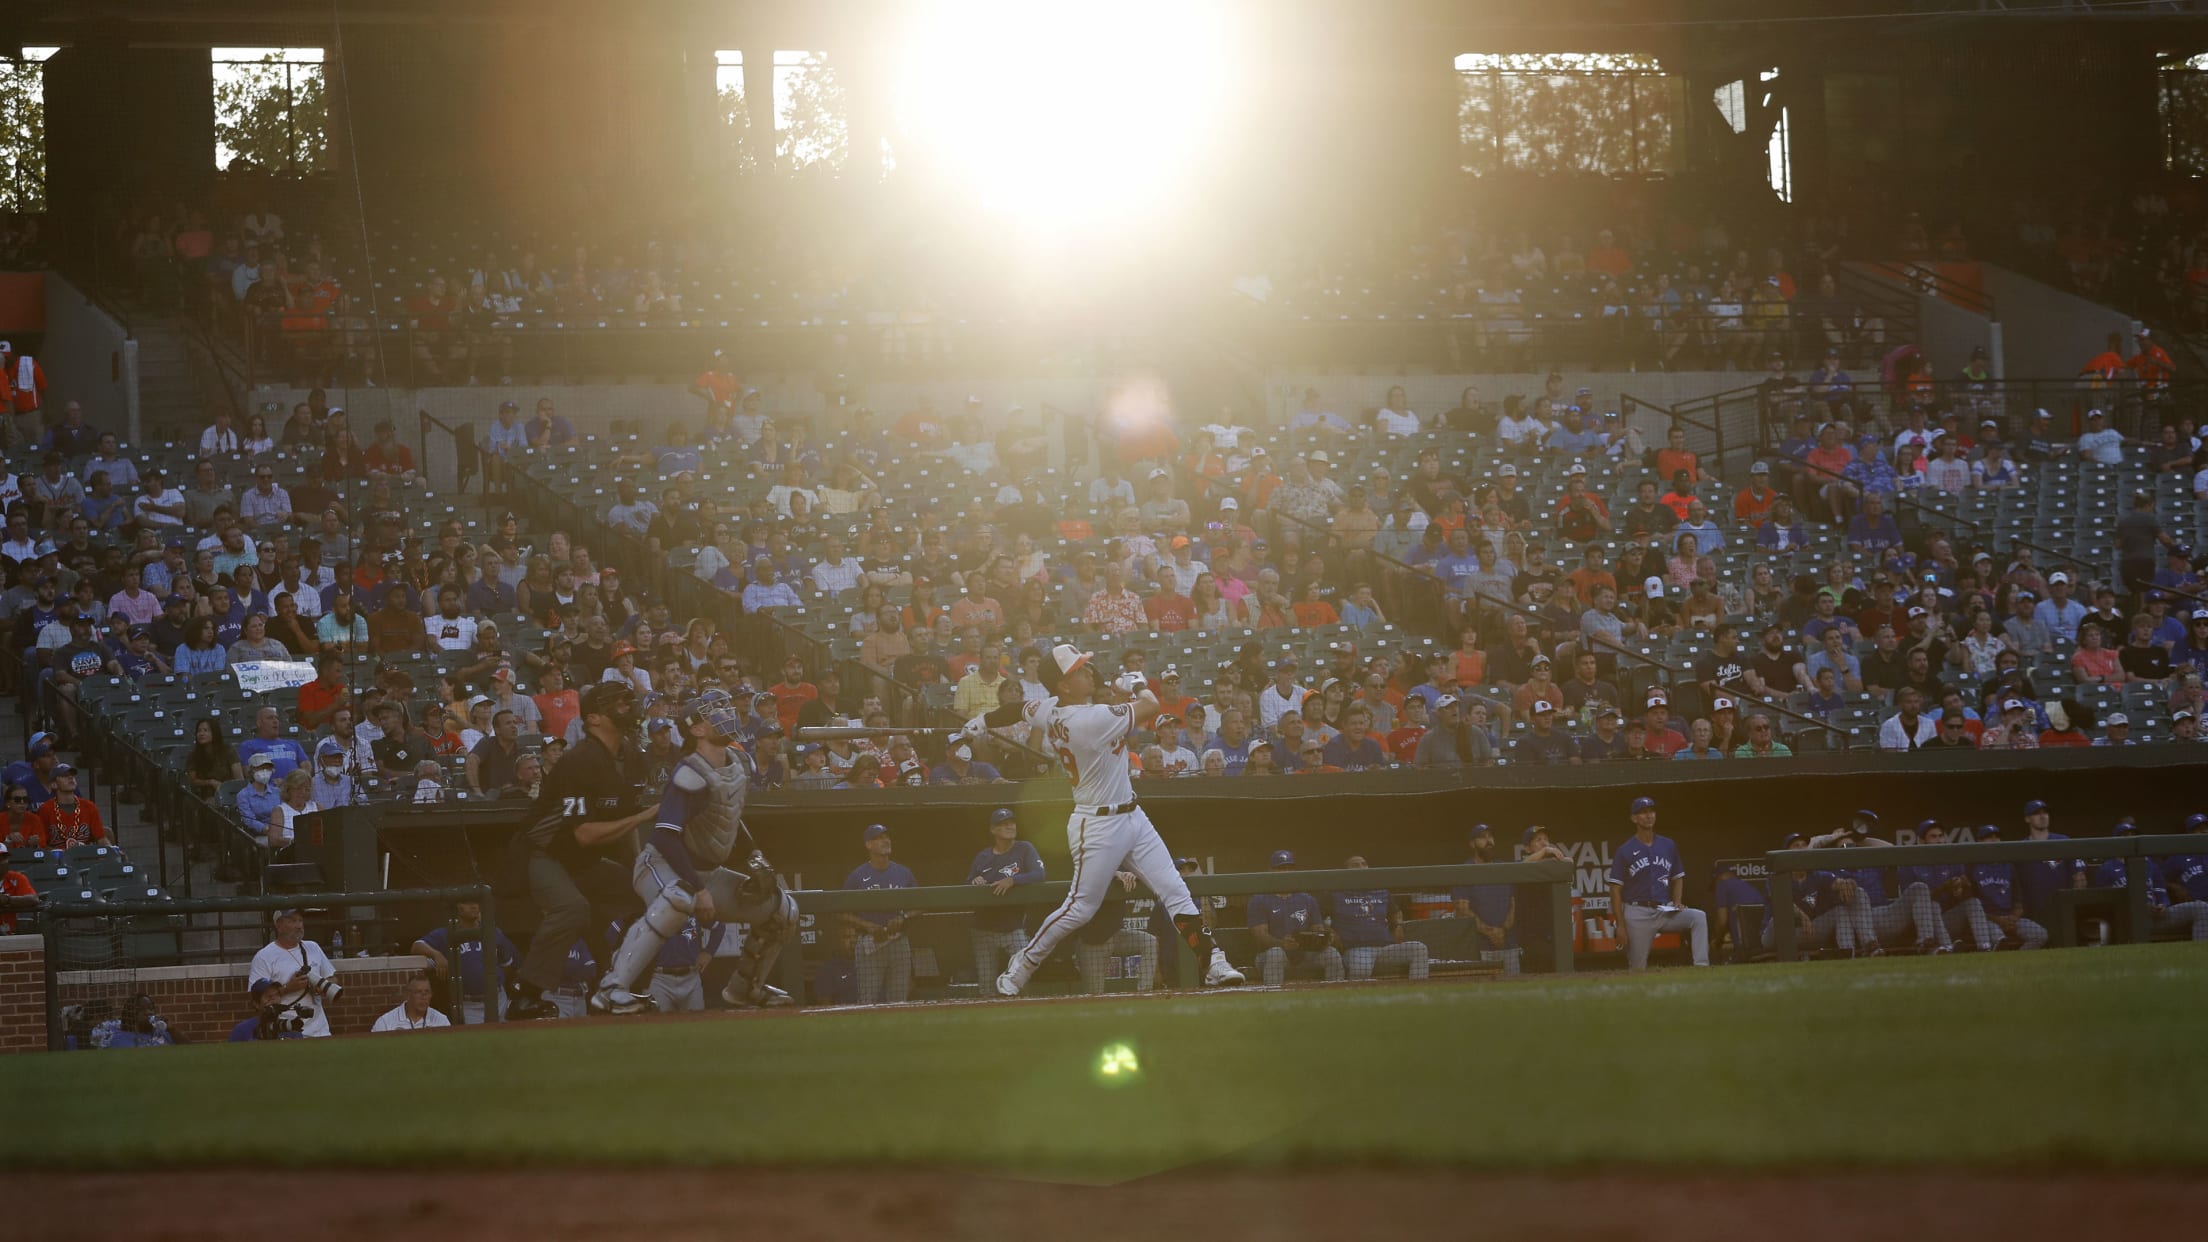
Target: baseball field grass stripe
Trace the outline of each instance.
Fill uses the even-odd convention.
[[[811,1013],[787,1018],[544,1024],[502,1031],[9,1059],[0,1078],[12,1115],[38,1122],[0,1129],[0,1153],[13,1168],[274,1165],[852,1163],[876,1159],[1082,1181],[1114,1180],[1208,1159],[1243,1164],[1471,1163],[1490,1170],[1626,1165],[1748,1170],[1847,1167],[2208,1166],[2208,1061],[2197,1050],[2208,1021],[2208,954],[2191,943],[2058,952],[1872,960],[1477,983],[1362,986]],[[1141,1070],[1104,1088],[1094,1074],[1101,1050],[1126,1045]]]

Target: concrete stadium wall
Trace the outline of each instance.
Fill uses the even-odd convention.
[[[247,963],[144,968],[120,983],[107,977],[111,972],[62,972],[58,978],[62,1005],[115,998],[120,988],[146,992],[153,998],[155,1011],[193,1043],[223,1042],[234,1025],[246,1016]],[[0,936],[0,1054],[41,1051],[47,1048],[43,937],[35,935]],[[334,962],[346,990],[330,1011],[332,1029],[339,1034],[364,1034],[374,1019],[398,1003],[405,983],[426,968],[426,959],[411,956],[340,959]]]
[[[2135,322],[2129,315],[1989,262],[1983,265],[1985,291],[1993,298],[2002,325],[2005,374],[2016,377],[2063,376],[2076,374],[2086,361],[2104,349],[2106,336],[2111,332],[2127,334],[2126,351]]]
[[[113,432],[126,441],[135,440],[138,394],[136,345],[122,324],[88,300],[78,288],[56,272],[45,273],[46,335],[39,361],[48,378],[48,403],[56,409],[70,398],[82,403],[88,424]]]

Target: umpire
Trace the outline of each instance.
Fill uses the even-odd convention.
[[[554,1007],[542,998],[563,985],[568,949],[581,937],[600,961],[612,960],[599,938],[614,916],[633,913],[636,899],[629,880],[635,853],[635,830],[652,819],[654,809],[642,785],[646,764],[632,744],[640,714],[635,690],[626,683],[605,682],[586,689],[579,704],[586,734],[545,777],[528,826],[516,837],[508,863],[508,880],[525,884],[540,913],[540,921],[519,971],[518,1000],[508,1013],[511,1020],[555,1017]]]

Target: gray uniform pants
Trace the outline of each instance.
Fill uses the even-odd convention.
[[[1024,927],[998,931],[971,927],[969,933],[975,965],[977,980],[986,994],[994,994],[995,980],[1010,957],[1025,947],[1029,937]]]
[[[1345,971],[1342,953],[1331,947],[1321,950],[1297,950],[1293,953],[1276,946],[1261,951],[1255,958],[1265,986],[1277,987],[1282,985],[1290,969],[1306,972],[1316,972],[1327,981],[1338,981],[1344,979]]]
[[[702,979],[696,969],[679,974],[655,970],[650,980],[649,992],[658,1012],[665,1013],[702,1011],[704,1007],[704,993]]]
[[[485,1023],[485,1005],[481,998],[463,1000],[460,1005],[460,1023],[464,1025],[479,1025]],[[508,999],[503,993],[499,996],[497,1011],[503,1021],[508,1009]]]
[[[1979,951],[1991,951],[1997,947],[2003,935],[1986,915],[1983,904],[1978,898],[1972,896],[1942,911],[1942,920],[1951,942],[1963,938],[1967,929],[1970,946]]]
[[[2045,948],[2051,936],[2045,927],[2029,918],[2019,915],[2015,923],[2015,934],[2021,941],[2021,948],[2027,950]],[[1999,925],[1995,924],[1993,929],[1998,942],[2002,935]],[[1990,913],[1987,918],[1992,921]]]
[[[559,1018],[564,1019],[572,1019],[588,1017],[587,1000],[587,992],[580,990],[564,990],[547,994],[547,999],[551,1001]]]
[[[1637,971],[1646,969],[1654,937],[1662,932],[1676,932],[1689,934],[1693,963],[1698,966],[1709,965],[1707,918],[1703,911],[1686,907],[1666,912],[1653,907],[1627,904],[1624,908],[1622,920],[1627,942],[1628,969]]]
[[[909,937],[901,935],[884,943],[865,936],[855,939],[853,949],[857,996],[860,1004],[903,1003],[909,998],[912,963],[911,943]]]
[[[592,858],[579,863],[575,874],[549,855],[534,852],[528,857],[526,871],[529,889],[540,912],[540,921],[518,974],[542,993],[552,993],[564,985],[567,953],[578,938],[585,940],[597,961],[610,961],[612,956],[602,940],[602,932],[614,918],[632,913],[635,900],[627,867],[610,858]]]
[[[1851,952],[1856,948],[1855,923],[1851,910],[1835,907],[1811,917],[1809,937],[1798,948],[1808,950],[1836,947]],[[1775,949],[1775,921],[1763,931],[1762,942],[1766,950]]]
[[[1106,991],[1108,964],[1112,958],[1139,954],[1141,959],[1135,982],[1136,990],[1147,992],[1155,987],[1159,948],[1157,938],[1147,931],[1122,929],[1102,943],[1078,942],[1075,955],[1076,963],[1087,991],[1094,995]]]
[[[1856,928],[1859,943],[1867,946],[1880,944],[1906,930],[1913,932],[1913,944],[1932,942],[1944,947],[1951,947],[1949,931],[1927,887],[1920,882],[1904,887],[1896,899],[1884,905],[1872,906],[1859,887],[1853,908],[1857,911]]]
[[[2188,930],[2193,941],[2208,940],[2208,901],[2189,901],[2152,912],[2155,931]]]
[[[1417,939],[1397,943],[1354,947],[1342,951],[1347,978],[1354,980],[1372,979],[1378,967],[1403,967],[1410,979],[1419,980],[1429,977],[1429,951],[1427,945]],[[1508,954],[1505,969],[1506,974],[1518,974],[1518,949],[1482,950],[1483,961],[1490,952]]]

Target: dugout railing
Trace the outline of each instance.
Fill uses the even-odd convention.
[[[1572,973],[1574,865],[1558,861],[1214,874],[1185,877],[1190,893],[1198,899],[1277,893],[1323,893],[1385,889],[1399,898],[1412,891],[1475,885],[1539,885],[1550,890],[1547,935],[1554,948],[1553,973]],[[1070,888],[1068,881],[1048,881],[1014,888],[1001,896],[977,884],[872,890],[800,890],[792,893],[802,915],[812,916],[817,935],[811,961],[831,957],[828,916],[847,913],[970,914],[1014,908],[1050,910],[1062,902]],[[779,960],[778,983],[802,1004],[806,994],[805,958],[794,944]],[[1184,945],[1169,946],[1184,955],[1179,978],[1193,978],[1193,956]]]
[[[2120,921],[2132,943],[2146,943],[2154,939],[2149,907],[2149,869],[2154,858],[2199,852],[2202,839],[2197,835],[2161,835],[2031,841],[1781,850],[1767,852],[1769,909],[1784,912],[1794,907],[1793,872],[1848,871],[1930,865],[2003,863],[2012,865],[2052,861],[2100,862],[2117,858],[2125,863],[2125,885],[2118,896],[2127,912]],[[1773,952],[1781,962],[1800,960],[1797,927],[1792,917],[1772,918]]]
[[[228,922],[221,916],[239,914],[266,915],[292,907],[307,912],[307,939],[320,943],[334,964],[345,959],[347,947],[411,941],[411,935],[392,940],[393,908],[452,905],[464,901],[481,903],[482,919],[476,928],[461,928],[448,916],[441,918],[453,946],[472,941],[497,941],[497,900],[491,885],[481,883],[435,888],[187,899],[101,898],[91,892],[50,896],[36,912],[43,944],[45,1008],[49,1051],[66,1048],[65,1012],[75,1003],[111,1001],[118,990],[136,991],[141,970],[183,966],[192,958],[234,959],[226,934],[252,931],[247,957],[269,941],[268,920],[259,916],[245,923]],[[497,953],[482,954],[485,996],[499,996],[504,985]],[[186,938],[211,936],[217,941],[213,953],[188,950]],[[484,1021],[499,1022],[500,1005],[485,1005]],[[93,980],[65,985],[64,974]]]

